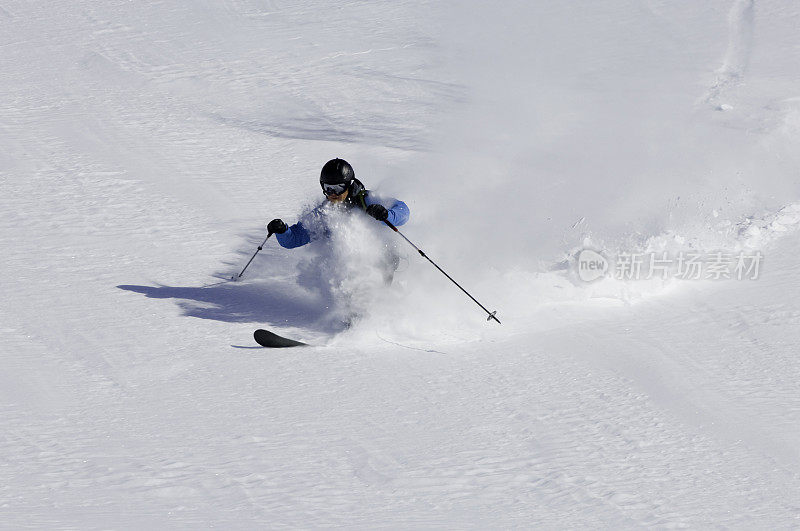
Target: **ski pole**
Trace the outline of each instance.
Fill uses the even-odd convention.
[[[260,246],[259,245],[256,251],[239,274],[231,277],[232,280],[236,280],[242,276],[247,268],[253,260],[260,250],[261,251],[263,247],[272,234],[270,231],[267,236]]]
[[[491,312],[478,301],[457,282],[412,242],[390,222],[384,219],[384,223],[395,232],[398,234],[416,250],[420,255],[428,260],[433,265],[462,291],[488,314],[487,321],[494,319],[499,324],[501,323],[496,316],[497,310]]]

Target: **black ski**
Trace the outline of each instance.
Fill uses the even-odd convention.
[[[311,346],[305,343],[287,338],[279,336],[269,331],[263,329],[259,329],[254,332],[254,340],[260,345],[267,348],[280,348],[304,346]]]

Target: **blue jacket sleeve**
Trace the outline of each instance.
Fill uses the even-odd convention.
[[[299,222],[287,228],[287,231],[281,234],[276,234],[276,237],[280,245],[285,248],[295,248],[306,244],[310,242],[311,238],[308,230],[303,226],[302,222]]]
[[[374,204],[381,204],[387,208],[388,214],[388,221],[396,226],[400,226],[406,223],[410,216],[410,211],[408,207],[404,202],[394,198],[388,198],[382,199],[369,193],[365,199],[365,202],[367,206]]]

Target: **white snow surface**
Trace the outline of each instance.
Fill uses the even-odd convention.
[[[0,268],[0,527],[8,529],[383,528],[694,528],[786,529],[800,526],[800,189],[800,4],[792,0],[510,2],[444,1],[355,2],[255,0],[198,1],[0,0]],[[339,221],[333,245],[286,250],[270,239],[240,282],[231,282],[264,238],[266,222],[278,216],[290,222],[322,198],[316,178],[323,163],[336,156],[349,160],[368,187],[407,201],[413,215],[400,230],[503,320],[497,324],[394,233],[367,220]],[[684,252],[763,253],[758,279],[579,281],[572,270],[575,252],[585,246],[613,253]],[[404,253],[393,285],[385,288],[367,263],[392,240]],[[262,327],[317,346],[269,351],[255,346],[251,332]]]

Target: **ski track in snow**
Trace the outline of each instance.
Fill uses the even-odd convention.
[[[2,252],[0,326],[0,528],[390,527],[407,528],[631,528],[652,527],[793,528],[800,518],[800,395],[797,197],[786,197],[782,211],[722,220],[678,239],[700,246],[763,250],[767,258],[759,281],[676,283],[656,289],[576,286],[562,273],[485,266],[494,253],[445,223],[438,232],[424,228],[443,198],[415,193],[408,233],[494,309],[505,324],[497,327],[412,253],[391,290],[377,292],[362,321],[336,337],[316,294],[298,287],[296,267],[304,255],[287,253],[270,241],[240,284],[221,281],[240,269],[261,241],[265,220],[290,214],[319,191],[314,180],[320,161],[336,155],[361,161],[358,171],[394,182],[450,134],[445,116],[465,106],[480,117],[525,114],[513,104],[483,114],[473,71],[461,76],[449,69],[444,35],[475,7],[425,2],[335,5],[315,1],[289,5],[237,0],[202,6],[152,2],[119,5],[85,0],[36,3],[4,2],[0,9],[4,72],[0,105],[0,248]],[[620,23],[637,30],[597,43],[556,41],[525,66],[559,81],[564,61],[566,102],[628,89],[631,63],[649,80],[653,69],[692,79],[682,100],[697,96],[713,64],[687,65],[690,57],[727,53],[707,102],[736,98],[754,112],[726,123],[780,152],[800,130],[793,121],[791,37],[775,31],[788,58],[767,60],[757,33],[765,22],[797,19],[794,5],[737,0],[679,13],[671,3],[651,1],[639,11],[621,1],[584,14],[568,6],[541,8],[540,36],[554,19],[572,34]],[[561,107],[548,116],[548,87],[543,76],[537,118],[562,132],[542,144],[554,169],[586,146],[570,144],[573,128],[595,126]],[[528,153],[497,154],[519,140],[486,142],[487,164],[515,176],[503,186],[527,186]],[[251,332],[260,325],[326,346],[276,351],[252,348]],[[561,236],[534,213],[529,225],[508,236],[510,247],[524,250],[523,240]],[[474,190],[467,174],[441,172],[429,185]],[[643,236],[643,249],[676,244],[676,232],[656,230]],[[705,45],[701,51],[684,49],[669,31],[683,28]],[[607,212],[599,209],[574,217],[573,234]],[[502,65],[502,39],[478,41]],[[517,6],[492,16],[538,20]],[[768,197],[780,175],[765,172],[763,195]],[[445,242],[471,250],[472,268]],[[647,53],[666,56],[664,64],[651,65]],[[653,48],[638,46],[641,34],[652,36]],[[566,186],[558,178],[543,196]],[[471,135],[492,124],[472,123]],[[502,230],[518,230],[499,217]],[[556,257],[529,256],[529,263]]]

